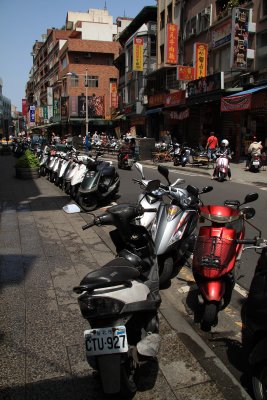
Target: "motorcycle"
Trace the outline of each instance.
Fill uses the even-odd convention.
[[[240,209],[242,205],[255,201],[258,197],[258,193],[252,193],[247,195],[242,204],[237,200],[226,200],[223,206],[219,205],[209,205],[200,207],[200,222],[210,221],[210,225],[201,226],[197,237],[193,254],[192,268],[193,275],[199,291],[198,299],[199,303],[202,307],[201,326],[202,330],[206,331],[210,331],[211,327],[217,325],[219,311],[225,308],[230,303],[233,289],[235,284],[237,272],[235,266],[241,258],[242,246],[235,241],[244,239],[245,231],[245,221],[255,215],[246,214],[246,208]]]
[[[182,259],[194,244],[195,235],[194,235],[198,220],[198,211],[201,201],[198,195],[212,191],[212,186],[204,187],[201,192],[196,188],[190,185],[183,189],[175,187],[178,184],[184,183],[184,180],[178,178],[172,185],[169,179],[169,171],[166,167],[159,165],[158,170],[165,178],[168,182],[168,186],[161,184],[158,190],[151,193],[141,194],[139,197],[140,204],[145,208],[148,204],[153,205],[158,211],[152,216],[147,216],[145,212],[139,221],[143,226],[150,227],[152,237],[155,243],[155,252],[158,258],[159,270],[159,277],[160,287],[169,281],[172,275],[175,264],[181,261]],[[133,180],[142,185],[145,181],[142,169],[142,181]],[[167,196],[170,201],[166,202],[162,199]],[[140,164],[136,166],[140,171]]]
[[[183,167],[185,167],[187,163],[189,163],[192,158],[192,149],[189,147],[185,145],[182,145],[178,154],[176,155],[174,155],[174,166],[178,166],[180,165]]]
[[[154,208],[145,210],[139,205],[123,204],[111,207],[104,214],[94,217],[93,221],[81,228],[86,229],[93,226],[112,225],[116,228],[112,233],[111,238],[121,249],[116,258],[100,268],[86,275],[74,290],[79,295],[78,300],[82,316],[90,323],[90,328],[84,332],[87,361],[91,367],[99,372],[104,393],[111,394],[116,394],[116,398],[132,398],[137,390],[136,381],[136,373],[140,365],[157,357],[160,343],[159,329],[158,310],[161,300],[159,292],[158,267],[154,251],[154,245],[151,236],[144,227],[135,225],[134,220],[145,212],[154,212]],[[150,191],[158,185],[159,181],[150,181],[147,186]],[[74,204],[63,207],[66,212],[72,212],[73,207],[80,209]]]
[[[261,232],[251,224],[255,228],[260,232],[259,237],[251,240],[247,239],[243,242],[253,245],[245,248],[243,250],[252,249],[259,251],[260,255],[250,287],[246,301],[242,307],[243,336],[242,341],[244,347],[248,352],[249,356],[248,358],[251,369],[251,373],[253,393],[256,400],[267,400],[267,394],[266,386],[267,376],[267,326],[266,322],[267,310],[267,240],[261,238]]]
[[[120,183],[120,179],[118,174],[115,168],[111,163],[106,161],[98,160],[98,157],[102,155],[101,153],[97,153],[94,160],[91,159],[88,164],[88,170],[85,175],[84,178],[79,187],[77,197],[77,201],[83,210],[88,211],[92,211],[96,208],[99,203],[110,200],[115,197],[119,189]]]
[[[217,155],[215,170],[215,175],[214,177],[218,179],[219,182],[223,182],[227,177],[228,176],[229,164],[229,159],[231,159],[231,156],[226,154],[226,152],[222,152],[224,153],[219,153],[215,154]]]
[[[261,167],[261,155],[259,154],[255,154],[251,156],[251,159],[249,163],[249,171],[254,172],[259,172]]]
[[[118,168],[121,169],[127,169],[131,170],[131,169],[133,165],[134,161],[133,157],[132,152],[122,151],[121,153],[120,151],[117,158],[118,162]]]

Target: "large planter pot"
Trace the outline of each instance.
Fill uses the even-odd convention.
[[[15,167],[16,171],[16,177],[22,179],[35,179],[39,178],[39,169],[38,167],[34,168],[23,168]]]

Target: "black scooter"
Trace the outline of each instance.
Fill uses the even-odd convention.
[[[244,349],[249,353],[249,364],[251,368],[251,376],[253,393],[256,400],[267,400],[267,239],[261,239],[261,232],[258,239],[246,240],[245,243],[253,245],[246,248],[246,250],[250,248],[260,252],[260,256],[258,260],[253,279],[252,280],[247,299],[242,309],[243,335],[243,343]]]
[[[93,211],[101,203],[109,201],[114,198],[117,193],[119,189],[120,183],[120,179],[115,167],[108,162],[102,160],[98,160],[98,157],[102,155],[101,153],[97,153],[95,160],[90,160],[87,164],[88,171],[87,171],[85,176],[79,187],[77,198],[77,201],[84,211]]]
[[[89,322],[90,328],[84,332],[87,359],[90,366],[94,369],[98,370],[101,378],[103,391],[108,394],[116,394],[116,399],[123,398],[131,399],[137,390],[136,381],[136,371],[140,365],[156,357],[159,349],[160,340],[159,331],[158,310],[160,303],[158,267],[151,236],[145,227],[136,225],[134,221],[145,212],[155,212],[155,208],[145,209],[139,205],[121,204],[109,208],[105,213],[93,218],[93,222],[85,225],[81,229],[87,229],[93,226],[112,225],[116,227],[111,236],[117,248],[120,247],[117,257],[99,269],[86,275],[74,290],[79,295],[78,300],[82,316]],[[149,191],[158,189],[160,182],[156,180],[148,182],[147,187]],[[70,213],[80,211],[78,205],[72,204],[62,208]]]

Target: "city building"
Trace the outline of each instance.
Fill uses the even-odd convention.
[[[0,77],[0,139],[8,137],[12,131],[12,125],[11,106],[11,100],[5,96],[3,94],[3,81]]]

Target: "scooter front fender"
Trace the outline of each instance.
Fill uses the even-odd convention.
[[[222,281],[204,281],[198,284],[198,285],[201,292],[205,300],[210,301],[215,301],[220,302],[224,295],[225,291],[225,283]]]

